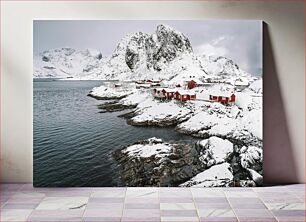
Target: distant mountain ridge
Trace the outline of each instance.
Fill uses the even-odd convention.
[[[201,55],[194,55],[192,45],[188,38],[182,33],[166,25],[159,25],[155,31],[151,34],[140,32],[126,35],[118,44],[111,56],[107,57],[102,55],[102,53],[95,50],[88,50],[80,51],[70,48],[51,49],[34,56],[34,78],[68,78],[85,80],[86,79],[117,80],[161,79],[170,79],[179,80],[193,76],[200,79],[204,79],[210,77],[221,79],[233,78],[233,79],[242,77],[246,79],[251,79],[251,75],[240,69],[238,65],[231,60],[221,56],[217,57]]]

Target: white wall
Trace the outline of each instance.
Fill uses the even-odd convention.
[[[1,176],[3,182],[32,182],[32,153],[33,149],[32,124],[33,109],[32,96],[32,20],[37,19],[137,19],[255,19],[262,20],[267,23],[264,44],[268,51],[265,50],[264,68],[265,82],[265,93],[264,137],[264,164],[265,182],[271,183],[304,182],[305,168],[305,83],[305,38],[304,34],[305,26],[304,1],[289,1],[188,1],[137,1],[133,2],[121,1],[98,1],[94,2],[84,1],[18,1],[1,1]]]

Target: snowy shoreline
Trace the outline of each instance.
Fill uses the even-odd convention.
[[[249,168],[245,163],[248,161],[240,150],[235,150],[234,146],[231,142],[215,137],[211,137],[210,139],[197,141],[199,143],[193,144],[167,143],[158,138],[151,138],[137,142],[128,146],[123,147],[113,152],[114,159],[118,162],[120,175],[122,180],[126,186],[170,186],[193,187],[217,187],[224,186],[228,187],[239,186],[262,186],[262,176],[254,170]],[[220,150],[220,146],[224,148]]]
[[[105,105],[109,109],[102,112],[114,112],[129,109],[129,113],[119,115],[126,118],[127,123],[133,126],[156,126],[160,127],[173,126],[175,131],[198,138],[198,143],[194,145],[190,144],[187,150],[193,150],[196,166],[190,165],[193,173],[176,178],[172,173],[167,179],[153,171],[146,171],[149,167],[145,164],[153,161],[157,170],[161,172],[170,170],[162,164],[169,156],[174,155],[174,151],[168,143],[161,142],[157,139],[154,143],[161,143],[165,145],[155,149],[154,146],[146,145],[149,141],[140,141],[133,145],[119,148],[114,155],[120,166],[122,179],[128,186],[184,186],[205,187],[228,186],[262,186],[262,180],[262,114],[262,94],[259,89],[253,90],[253,84],[241,92],[237,93],[237,100],[236,104],[228,106],[203,100],[187,101],[188,102],[158,100],[152,96],[152,89],[118,89],[101,86],[100,90],[96,89],[101,97],[118,97],[123,95],[125,97]],[[180,166],[170,165],[176,172],[180,173]],[[207,96],[206,91],[201,89],[200,98]],[[146,149],[151,150],[149,154],[141,155]],[[185,156],[180,156],[177,161],[184,161]],[[152,183],[151,177],[156,178]],[[254,85],[260,85],[256,81]],[[218,84],[214,87],[222,87]],[[148,176],[144,179],[144,173]],[[135,177],[131,181],[129,177]],[[215,180],[214,174],[218,175]]]
[[[261,127],[262,123],[262,94],[252,95],[248,88],[243,92],[237,93],[237,100],[236,104],[229,106],[225,106],[219,103],[206,102],[201,100],[189,101],[183,103],[179,101],[164,101],[156,100],[152,95],[152,90],[122,89],[118,90],[102,86],[91,92],[89,96],[103,100],[115,100],[117,101],[109,104],[109,108],[115,107],[120,107],[120,111],[125,109],[130,109],[136,107],[132,111],[130,117],[126,119],[130,125],[141,126],[176,126],[176,130],[181,133],[203,138],[210,136],[216,136],[238,140],[243,137],[250,144],[262,141],[262,131]],[[207,96],[206,91],[202,90],[199,96]]]

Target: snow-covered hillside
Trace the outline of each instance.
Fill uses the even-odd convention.
[[[59,48],[45,51],[39,54],[34,55],[34,78],[67,78],[90,79],[94,79],[100,76],[102,72],[101,66],[105,61],[101,53],[95,50],[88,49],[83,51],[78,51],[74,49],[68,48]]]
[[[184,34],[172,28],[165,25],[159,25],[152,34],[140,32],[129,34],[122,38],[115,49],[112,55],[103,57],[101,53],[95,50],[88,50],[80,51],[70,48],[63,48],[53,49],[34,55],[34,78],[61,78],[78,79],[123,80],[161,79],[172,80],[180,80],[192,76],[199,79],[223,80],[224,76],[231,77],[230,81],[235,81],[240,78],[248,83],[253,81],[252,76],[242,70],[231,60],[224,57],[219,57],[200,55],[194,55],[190,40]]]
[[[119,162],[124,165],[123,178],[129,178],[133,175],[138,177],[132,181],[128,180],[128,184],[133,186],[140,185],[160,185],[161,179],[169,182],[168,179],[174,183],[180,181],[179,186],[211,187],[216,186],[251,186],[262,185],[263,140],[262,129],[262,79],[258,79],[241,91],[235,92],[232,85],[227,83],[214,83],[209,86],[197,87],[188,91],[196,93],[197,99],[184,102],[173,100],[162,100],[154,98],[152,94],[153,89],[131,89],[126,92],[126,88],[115,88],[103,86],[96,88],[96,96],[100,96],[112,98],[116,97],[120,98],[124,91],[125,97],[112,104],[115,107],[126,107],[133,110],[126,114],[127,123],[134,126],[175,126],[175,130],[180,133],[190,135],[200,140],[194,146],[193,156],[196,160],[196,164],[191,167],[193,173],[185,175],[181,178],[161,173],[156,175],[152,172],[158,180],[154,181],[143,179],[141,170],[147,166],[142,166],[149,160],[163,166],[163,172],[176,171],[181,172],[181,168],[173,169],[165,163],[173,151],[168,147],[154,145],[146,146],[140,145],[130,146],[127,150],[136,150],[127,154],[124,148],[119,156]],[[235,103],[226,105],[208,100],[210,95],[226,95],[234,92],[236,96]],[[150,156],[141,155],[145,148]],[[179,161],[184,161],[183,156]],[[137,161],[133,161],[134,157]]]

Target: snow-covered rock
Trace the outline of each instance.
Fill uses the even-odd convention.
[[[218,187],[229,186],[233,179],[232,169],[231,168],[229,163],[222,163],[224,164],[215,165],[208,169],[198,174],[186,182],[180,185],[182,187]]]
[[[197,150],[199,153],[199,158],[202,163],[207,167],[210,167],[217,164],[224,163],[229,157],[233,152],[233,145],[230,141],[216,137],[211,137],[208,139],[199,141],[197,144]]]
[[[261,186],[263,185],[263,176],[254,170],[252,169],[247,169],[249,172],[252,179],[256,184],[256,185]]]
[[[196,109],[196,111],[191,118],[177,126],[176,129],[179,132],[205,138],[215,136],[232,140],[239,141],[243,144],[252,145],[252,144],[257,146],[262,143],[262,97],[253,97],[244,92],[236,93],[236,103],[229,106],[225,106],[219,103],[202,102],[202,105]],[[199,93],[203,98],[208,97],[209,89]]]
[[[263,91],[263,82],[261,77],[259,80],[257,80],[250,84],[250,86],[243,91],[247,92],[251,92],[255,94],[255,95],[258,94],[262,95]]]
[[[258,172],[261,172],[262,170],[263,158],[263,152],[262,148],[253,146],[249,146],[249,147],[244,146],[239,150],[241,161],[241,166],[246,169],[252,169]]]
[[[111,87],[104,85],[101,86],[93,88],[89,94],[88,95],[95,98],[100,99],[106,100],[109,99],[120,99],[125,97],[131,94],[135,91],[135,89],[127,88],[122,88],[124,87],[119,88]]]
[[[182,133],[196,135],[205,138],[210,136],[214,136],[225,137],[231,135],[237,131],[237,122],[236,117],[232,116],[231,107],[226,107],[219,103],[211,103],[205,108],[201,111],[198,112],[194,115],[188,120],[182,123],[177,126],[177,131]]]
[[[168,156],[171,150],[171,145],[167,144],[163,144],[161,139],[155,138],[149,138],[148,140],[148,144],[136,144],[128,147],[124,150],[121,152],[123,152],[129,156],[133,157],[146,158],[153,156],[159,157],[163,157]]]
[[[135,144],[116,150],[113,155],[115,159],[119,164],[120,168],[120,174],[123,181],[126,186],[174,186],[190,178],[200,172],[201,168],[198,159],[197,153],[193,145],[174,143],[164,143],[161,139],[151,138],[150,139],[136,142]]]
[[[149,125],[166,126],[175,125],[179,122],[184,120],[189,117],[191,110],[186,106],[181,105],[174,101],[162,102],[149,98],[144,101],[138,105],[135,111],[135,115],[133,118],[129,119],[128,123],[132,125]]]
[[[153,96],[146,90],[138,90],[129,95],[125,98],[123,98],[120,102],[125,105],[137,105],[141,103],[147,99],[153,99]]]
[[[204,107],[189,119],[188,121],[184,122],[177,126],[177,130],[180,132],[190,134],[196,133],[202,130],[209,130],[216,125],[220,124],[219,123],[224,125],[227,121],[230,121],[230,118],[226,116],[226,107],[219,103],[211,103]]]

